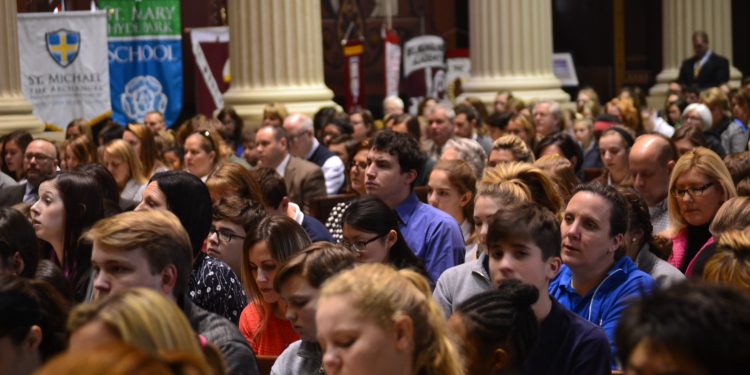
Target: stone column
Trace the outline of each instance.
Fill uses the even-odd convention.
[[[44,125],[41,120],[32,115],[32,107],[30,102],[23,97],[21,89],[19,52],[17,28],[17,5],[15,0],[0,1],[0,51],[4,51],[0,55],[0,135],[17,130],[24,130],[35,133],[43,131]]]
[[[524,99],[550,99],[562,102],[570,101],[569,95],[561,90],[561,82],[553,75],[552,56],[553,51],[552,32],[552,12],[550,0],[470,0],[469,6],[471,77],[464,84],[466,95],[476,96],[489,105],[493,105],[496,93],[501,90],[511,90],[514,96]]]
[[[230,66],[231,86],[224,96],[225,105],[233,106],[244,119],[256,124],[261,119],[263,107],[268,103],[277,102],[284,103],[290,112],[301,112],[311,115],[323,106],[337,106],[332,100],[334,94],[324,83],[322,32],[320,2],[308,0],[228,0],[228,9],[230,36]]]
[[[739,87],[742,73],[732,65],[732,33],[731,0],[662,0],[662,15],[663,70],[656,76],[656,83],[649,91],[649,104],[656,108],[662,108],[668,88],[668,82],[677,79],[682,61],[694,54],[692,44],[692,35],[694,31],[701,30],[706,31],[709,37],[709,47],[716,53],[730,59],[730,87]]]

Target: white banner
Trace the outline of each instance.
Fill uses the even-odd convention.
[[[404,50],[403,54],[404,62],[404,76],[408,76],[415,71],[427,68],[443,68],[444,64],[445,47],[443,39],[437,36],[426,35],[413,38],[408,41],[404,44]]]
[[[24,96],[32,103],[34,114],[45,122],[63,128],[73,119],[80,118],[93,122],[98,121],[111,113],[106,13],[102,12],[82,12],[42,13],[23,13],[18,15],[18,32],[22,89]]]

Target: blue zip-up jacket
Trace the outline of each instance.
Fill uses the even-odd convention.
[[[616,327],[623,310],[627,307],[629,299],[650,292],[654,284],[652,277],[646,273],[638,269],[634,262],[628,257],[624,256],[616,262],[599,285],[584,296],[579,295],[572,286],[572,271],[564,264],[557,278],[550,283],[549,292],[560,304],[582,317],[603,328],[609,341],[613,359],[612,366],[613,370],[618,367],[615,361],[617,357],[614,341]]]

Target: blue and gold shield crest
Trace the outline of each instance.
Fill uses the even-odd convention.
[[[45,33],[46,48],[53,60],[59,65],[65,68],[74,62],[79,53],[81,41],[80,34],[81,33],[65,29],[61,29],[54,31]]]

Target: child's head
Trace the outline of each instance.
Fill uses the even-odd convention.
[[[278,271],[274,280],[274,288],[287,304],[286,317],[303,340],[317,342],[315,320],[316,307],[321,286],[325,280],[343,270],[353,267],[357,259],[356,254],[342,246],[324,242],[316,242],[307,247],[287,261]]]
[[[593,139],[594,135],[593,128],[593,123],[591,119],[587,117],[583,117],[575,120],[573,125],[575,138],[584,146],[588,146]]]
[[[516,280],[506,280],[496,290],[489,290],[469,298],[458,306],[449,320],[449,325],[460,339],[468,374],[499,374],[501,369],[509,370],[518,369],[525,360],[536,339],[538,328],[537,320],[531,307],[537,300],[539,293],[536,287]]]
[[[551,212],[545,208],[533,202],[520,202],[514,205],[503,207],[494,214],[489,223],[487,238],[487,244],[490,275],[494,285],[498,286],[503,281],[509,279],[517,279],[535,286],[541,291],[546,291],[549,283],[559,272],[561,264],[560,254],[561,246],[561,235],[559,223]]]

